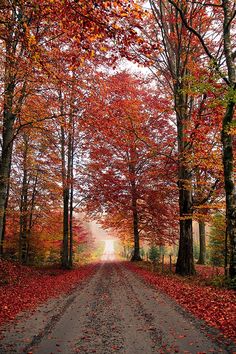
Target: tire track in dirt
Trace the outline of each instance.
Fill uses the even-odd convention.
[[[180,353],[189,353],[193,354],[202,353],[231,353],[227,349],[223,349],[209,339],[196,325],[197,321],[193,321],[178,310],[173,302],[167,297],[151,287],[120,263],[107,262],[101,265],[97,272],[81,286],[78,287],[73,296],[64,301],[60,311],[56,313],[51,311],[51,318],[46,320],[42,330],[42,324],[34,329],[34,334],[29,344],[25,345],[23,351],[19,346],[15,346],[15,350],[9,353],[25,353],[30,351],[34,354],[52,354],[61,353],[66,354],[83,353],[112,354],[110,353],[127,354]],[[27,327],[22,320],[21,329],[28,328],[35,323],[35,318],[27,318]],[[13,340],[17,340],[17,336],[6,336],[4,345],[14,345]]]

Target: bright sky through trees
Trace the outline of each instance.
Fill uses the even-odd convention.
[[[112,261],[115,260],[116,256],[115,258],[114,241],[113,239],[107,239],[105,240],[104,241],[104,251],[102,256],[102,260],[108,261]]]

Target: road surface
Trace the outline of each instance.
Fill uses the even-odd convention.
[[[235,348],[231,347],[219,346],[211,341],[209,329],[203,331],[202,323],[186,313],[169,298],[148,285],[135,274],[125,268],[122,263],[104,262],[91,278],[84,281],[72,294],[55,299],[39,307],[37,311],[27,316],[23,313],[17,324],[8,326],[5,330],[5,336],[0,343],[0,353],[31,353],[35,354],[78,353],[86,353],[109,354],[113,353],[128,354],[175,353],[235,353]]]

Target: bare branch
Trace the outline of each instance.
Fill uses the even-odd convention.
[[[180,15],[182,21],[185,27],[196,36],[199,40],[205,52],[209,58],[212,62],[215,69],[220,75],[223,80],[228,84],[226,85],[230,85],[229,81],[222,73],[220,69],[216,59],[212,54],[206,44],[203,38],[199,32],[191,26],[189,25],[185,16],[183,12],[179,6],[172,0],[168,0],[170,4],[172,4],[176,10],[177,10]]]
[[[33,121],[28,122],[21,124],[20,125],[16,130],[15,133],[12,138],[10,142],[9,141],[9,145],[15,140],[20,131],[24,128],[28,126],[33,126],[31,125],[35,124],[48,120],[50,120],[61,117],[61,116],[65,116],[67,114],[62,114],[58,115],[55,115],[49,116]]]
[[[221,180],[217,178],[214,183],[211,187],[207,196],[200,201],[196,202],[193,203],[195,207],[197,207],[204,204],[208,201],[209,201],[209,200],[213,194],[213,193],[216,189],[218,184],[220,181]]]
[[[236,15],[236,10],[235,10],[232,15],[231,18],[230,18],[228,23],[227,26],[228,28],[231,24],[231,23],[235,17]]]
[[[210,3],[206,3],[202,4],[204,3],[197,1],[192,1],[193,4],[198,4],[204,6],[208,7],[206,6],[217,7],[222,8],[222,4],[216,4]]]

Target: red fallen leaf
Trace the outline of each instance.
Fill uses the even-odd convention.
[[[184,279],[175,275],[166,275],[155,273],[155,274],[141,268],[131,263],[126,262],[126,267],[145,279],[146,281],[176,300],[179,304],[199,318],[204,320],[209,325],[218,329],[227,337],[236,342],[236,292],[232,290],[222,289],[218,289],[209,286],[199,285],[195,283],[191,283]]]
[[[0,325],[10,320],[13,320],[19,312],[28,309],[34,309],[41,303],[46,301],[50,298],[59,296],[60,294],[70,292],[75,287],[84,279],[92,274],[95,270],[97,266],[95,264],[81,267],[75,270],[67,271],[59,269],[51,270],[38,270],[17,264],[17,267],[14,263],[4,260],[0,260],[0,275],[7,275],[8,283],[0,287],[0,302],[4,311],[0,311]]]

